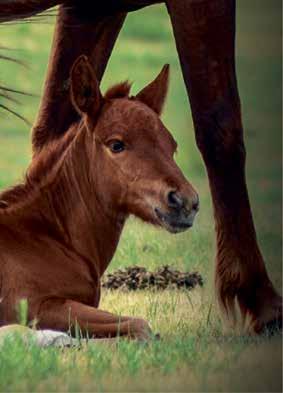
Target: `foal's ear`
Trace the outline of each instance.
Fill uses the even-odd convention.
[[[144,103],[152,109],[159,115],[161,114],[165,101],[168,89],[169,79],[169,63],[163,66],[161,71],[157,77],[136,95],[136,98]]]
[[[86,56],[82,55],[75,62],[72,67],[70,76],[71,82],[71,99],[74,106],[80,115],[85,113],[93,116],[97,113],[101,106],[103,101],[99,86],[94,70]]]

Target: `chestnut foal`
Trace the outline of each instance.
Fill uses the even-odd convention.
[[[93,69],[85,56],[80,56],[71,69],[71,97],[73,105],[81,117],[81,121],[73,125],[61,139],[48,143],[33,161],[28,171],[25,183],[3,193],[0,197],[2,201],[0,212],[0,295],[2,299],[0,311],[0,325],[12,323],[16,320],[15,308],[20,298],[27,298],[29,306],[29,320],[36,319],[38,327],[66,331],[77,323],[93,337],[113,337],[119,334],[135,338],[147,338],[150,334],[150,329],[146,321],[139,318],[120,317],[98,309],[100,297],[100,278],[109,264],[117,247],[120,235],[127,217],[133,214],[152,224],[163,227],[174,234],[191,227],[198,208],[198,195],[173,160],[177,145],[173,138],[159,118],[166,96],[168,84],[169,66],[164,67],[158,77],[134,97],[129,97],[130,86],[127,82],[113,86],[103,98]]]

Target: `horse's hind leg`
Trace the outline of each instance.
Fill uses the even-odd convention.
[[[244,316],[249,315],[252,320],[252,329],[257,332],[281,321],[282,309],[282,299],[276,292],[268,277],[262,256],[258,246],[249,201],[245,177],[245,152],[235,69],[234,43],[235,39],[235,0],[166,0],[172,22],[183,73],[191,103],[197,143],[206,165],[213,201],[217,235],[216,285],[220,302],[226,312],[232,312],[236,298]]]
[[[38,328],[43,329],[50,329],[65,332],[71,331],[73,333],[77,324],[84,335],[88,333],[88,337],[105,338],[124,336],[135,339],[146,340],[151,337],[151,330],[147,322],[143,319],[124,316],[119,316],[70,300],[52,299],[43,304],[40,309],[40,313],[36,317],[38,320]]]

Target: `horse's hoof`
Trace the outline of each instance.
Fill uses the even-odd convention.
[[[282,300],[281,296],[276,296],[276,298],[267,305],[266,306],[262,315],[255,319],[254,328],[255,333],[260,334],[274,335],[282,331]]]
[[[263,328],[263,333],[265,333],[272,336],[282,332],[282,318],[280,317],[281,318],[276,318],[266,323]]]

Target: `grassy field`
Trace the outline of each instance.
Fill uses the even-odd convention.
[[[169,22],[165,8],[157,6],[130,15],[122,32],[103,81],[104,88],[117,81],[127,79],[134,81],[133,89],[134,93],[158,73],[163,64],[169,62],[172,68],[170,93],[163,118],[179,144],[177,161],[200,194],[201,208],[193,230],[176,236],[154,229],[132,218],[128,223],[109,271],[136,263],[152,269],[164,264],[171,264],[183,270],[198,271],[204,276],[205,287],[188,293],[178,291],[125,293],[103,291],[101,307],[116,313],[138,315],[149,320],[154,330],[163,338],[146,346],[122,341],[116,346],[91,346],[82,350],[39,349],[33,346],[27,347],[17,340],[7,341],[0,351],[0,391],[74,391],[131,391],[270,392],[281,391],[281,337],[249,338],[227,331],[221,323],[213,297],[214,232],[210,197],[205,170],[194,142],[192,121]],[[247,151],[247,174],[252,205],[259,241],[265,256],[269,273],[277,288],[281,290],[281,228],[282,220],[281,197],[281,148],[281,1],[239,0],[237,30],[237,66],[243,113]],[[13,55],[28,62],[29,69],[6,63],[0,64],[0,80],[10,86],[40,95],[50,47],[54,20],[47,24],[20,24],[0,27],[0,45],[16,49]],[[6,114],[1,114],[0,145],[0,189],[13,184],[21,178],[31,158],[30,131],[22,122]],[[25,98],[18,110],[32,122],[37,111],[40,98]]]

